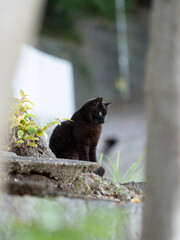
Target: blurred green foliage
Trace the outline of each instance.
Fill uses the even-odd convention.
[[[118,238],[119,240],[124,239],[124,229],[127,222],[128,213],[121,209],[120,208],[114,209],[102,207],[93,207],[93,204],[89,206],[88,211],[85,213],[83,210],[81,211],[78,206],[73,209],[74,214],[67,215],[69,211],[59,203],[53,200],[42,199],[42,201],[36,202],[35,208],[37,212],[38,217],[39,218],[31,222],[25,221],[18,219],[14,219],[9,216],[7,219],[8,231],[4,231],[0,225],[0,236],[4,239],[9,239],[5,236],[13,236],[13,240],[90,240],[92,239],[101,240],[118,239],[114,237],[118,234]]]
[[[45,25],[48,27],[56,28],[57,27],[60,29],[66,29],[70,27],[73,23],[72,21],[76,18],[78,17],[87,16],[99,16],[110,19],[114,19],[115,17],[115,2],[110,0],[85,0],[87,1],[81,0],[49,0],[47,3],[46,11],[45,16]]]
[[[102,18],[113,21],[115,20],[115,0],[52,0],[48,0],[45,13],[42,32],[52,35],[59,35],[70,36],[76,40],[77,37],[73,30],[73,25],[74,21],[78,18],[89,17],[97,17]],[[130,0],[126,0],[126,9],[130,11],[133,7],[133,2]]]

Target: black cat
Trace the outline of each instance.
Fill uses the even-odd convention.
[[[96,148],[102,129],[102,125],[105,121],[107,116],[107,106],[112,103],[108,103],[102,102],[102,98],[98,97],[99,98],[89,100],[78,110],[74,114],[71,119],[71,121],[64,121],[61,125],[56,127],[53,132],[50,139],[50,143],[49,147],[56,156],[58,158],[73,159],[77,159],[87,161],[97,162],[96,155]],[[97,170],[102,170],[96,174],[103,175],[103,167],[102,169]]]

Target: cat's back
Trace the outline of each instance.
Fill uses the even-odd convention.
[[[54,130],[50,138],[49,146],[52,151],[56,156],[57,157],[66,157],[65,154],[67,152],[71,149],[74,149],[75,146],[73,138],[73,122],[71,121],[65,121],[60,124],[62,125],[57,125]]]
[[[64,121],[60,124],[62,125],[57,125],[53,131],[52,136],[51,134],[51,139],[55,138],[60,137],[60,138],[65,135],[70,135],[72,132],[73,126],[73,122],[68,120],[66,121]]]

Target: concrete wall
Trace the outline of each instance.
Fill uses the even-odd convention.
[[[100,19],[79,19],[73,24],[82,42],[78,43],[62,40],[62,38],[53,38],[42,36],[40,37],[38,46],[41,50],[56,56],[70,60],[73,64],[74,68],[76,104],[78,107],[88,99],[98,96],[103,97],[107,101],[111,101],[119,99],[120,95],[114,84],[115,80],[117,79],[119,74],[118,61],[116,26],[114,22],[110,22]],[[148,33],[149,11],[144,9],[134,10],[127,18],[128,24],[128,35],[130,58],[130,75],[131,89],[133,93],[136,92],[141,93],[144,80],[144,67],[146,54],[146,50],[148,42]]]

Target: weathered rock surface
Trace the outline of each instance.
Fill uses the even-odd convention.
[[[0,150],[0,154],[4,157],[8,157],[17,156],[17,154],[13,152],[5,151]]]
[[[45,196],[63,196],[61,195],[72,197],[79,197],[87,199],[103,199],[114,200],[123,202],[134,201],[140,201],[144,199],[144,192],[136,192],[136,186],[133,190],[133,186],[130,191],[127,186],[123,186],[123,184],[115,183],[107,179],[102,178],[92,173],[81,173],[74,181],[67,183],[63,183],[56,180],[50,180],[45,177],[37,175],[29,176],[25,176],[23,177],[19,175],[9,177],[8,181],[6,181],[6,187],[4,191],[10,194],[17,195],[22,195]],[[136,183],[137,185],[142,183]]]
[[[34,147],[30,146],[27,146],[23,148],[21,147],[17,147],[12,144],[10,144],[10,150],[20,156],[36,157],[41,158],[39,157],[48,158],[55,158],[55,156],[47,145],[47,144],[43,138],[41,136],[40,139],[36,144],[38,145]]]
[[[140,194],[144,195],[145,189],[145,182],[132,182],[134,181],[130,182],[121,184],[130,190],[130,191],[134,191],[136,193],[142,195]]]
[[[92,172],[100,166],[96,163],[72,160],[54,159],[46,159],[42,158],[40,159],[24,157],[6,157],[5,161],[6,163],[6,175],[4,179],[6,186],[5,191],[10,194],[26,195],[25,194],[37,196],[56,196],[63,195],[70,196],[74,195],[76,196],[87,197],[91,199],[95,198],[104,199],[113,199],[119,201],[130,201],[134,199],[142,200],[145,196],[141,187],[142,183],[133,183],[127,184],[113,183],[110,179],[101,178]]]

